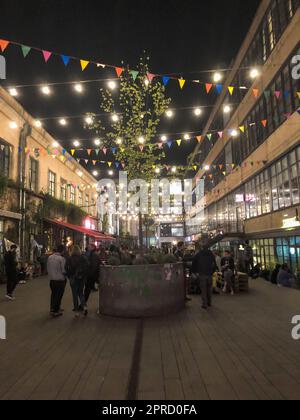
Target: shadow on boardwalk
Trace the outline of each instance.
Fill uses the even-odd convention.
[[[75,320],[71,308],[71,296],[68,290],[64,300],[65,316],[55,320],[48,318],[49,292],[46,279],[37,279],[17,289],[17,302],[6,302],[0,298],[0,314],[7,318],[7,341],[0,341],[0,399],[95,399],[99,400],[124,399],[129,395],[139,399],[175,400],[235,399],[300,399],[300,341],[293,341],[291,337],[291,318],[300,312],[300,292],[293,290],[279,289],[259,280],[252,283],[250,293],[233,297],[225,296],[215,297],[213,308],[207,313],[200,309],[200,298],[196,296],[182,313],[169,317],[144,321],[142,327],[138,320],[123,320],[97,316],[97,295],[93,295],[88,319]],[[1,297],[6,289],[0,286]]]

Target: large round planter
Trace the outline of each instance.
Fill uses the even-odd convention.
[[[185,286],[183,265],[180,263],[175,264],[155,265],[129,266],[120,266],[116,267],[108,266],[101,267],[99,295],[99,309],[101,314],[111,316],[129,318],[134,318],[155,317],[177,312],[183,309],[185,304]]]

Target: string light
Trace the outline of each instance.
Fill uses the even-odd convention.
[[[97,177],[98,175],[98,171],[93,171],[93,174],[92,172],[93,176]]]
[[[109,176],[113,176],[114,174],[115,173],[111,170],[109,170],[108,173]]]
[[[185,134],[184,136],[184,140],[190,140],[190,135],[189,134]]]
[[[76,139],[73,143],[73,144],[75,147],[79,147],[80,146],[80,142],[77,140]]]
[[[164,142],[166,142],[168,138],[166,137],[168,136],[164,135],[161,137],[161,141]]]
[[[223,111],[225,114],[229,114],[231,111],[231,107],[229,105],[225,105],[223,109]]]
[[[101,144],[101,140],[100,139],[96,139],[95,138],[94,143],[96,146],[100,146]]]
[[[141,135],[138,139],[138,141],[140,144],[144,144],[145,142],[145,138],[142,136]]]
[[[234,129],[231,131],[231,136],[233,137],[237,137],[238,135],[238,131]]]
[[[57,148],[59,147],[59,143],[55,141],[55,142],[52,143],[52,147]]]
[[[251,79],[255,79],[259,76],[259,72],[258,69],[254,68],[250,71],[250,77]]]
[[[81,93],[83,92],[83,88],[82,84],[78,84],[80,83],[74,85],[74,89],[77,93]]]
[[[17,97],[19,94],[16,88],[10,88],[9,91],[10,95],[14,97]]]
[[[161,172],[160,169],[161,168],[156,168],[155,171],[156,174],[159,174]]]
[[[176,173],[177,172],[177,168],[175,167],[174,167],[171,169],[172,173]]]
[[[219,83],[221,81],[223,77],[221,73],[216,72],[213,77],[213,79],[215,83]]]
[[[122,142],[122,138],[117,138],[116,143],[117,145],[121,145],[123,141]]]
[[[63,118],[59,120],[60,125],[65,126],[67,125],[67,123],[66,119]]]
[[[12,120],[9,124],[10,128],[13,129],[17,129],[18,127],[17,123],[13,121]]]
[[[36,120],[34,123],[35,127],[40,128],[42,127],[42,122],[40,120]]]
[[[89,116],[85,117],[85,120],[86,124],[91,125],[93,122],[93,118]]]
[[[111,118],[114,123],[115,121],[115,123],[119,121],[119,116],[117,114],[113,114]]]
[[[41,87],[41,92],[45,95],[49,96],[51,94],[51,90],[50,90],[49,86],[46,85]]]
[[[204,168],[205,171],[209,171],[210,170],[210,166],[208,165],[207,164]]]
[[[202,115],[202,110],[200,108],[196,108],[194,111],[194,115],[197,116],[197,117]]]
[[[167,110],[166,112],[166,116],[169,118],[173,118],[174,116],[174,112],[171,110]]]
[[[117,87],[117,83],[114,81],[109,81],[107,84],[108,88],[111,90],[115,90]]]

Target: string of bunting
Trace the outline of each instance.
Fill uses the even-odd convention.
[[[110,68],[114,69],[118,78],[122,76],[125,71],[123,67],[100,63],[89,59],[84,59],[43,49],[31,46],[29,46],[13,41],[2,39],[0,39],[0,49],[3,54],[10,45],[20,48],[24,59],[29,55],[32,50],[36,51],[41,54],[45,62],[48,63],[52,56],[58,56],[66,68],[69,65],[71,61],[76,61],[80,63],[81,70],[85,71],[89,65],[95,65],[100,69]],[[224,85],[219,83],[208,83],[197,80],[189,80],[172,76],[163,75],[159,74],[147,73],[147,77],[150,83],[156,78],[160,78],[164,86],[167,86],[171,80],[175,80],[178,84],[180,89],[183,90],[187,82],[204,86],[204,90],[208,95],[213,92],[221,94],[224,88]],[[227,88],[231,97],[237,89],[249,90],[250,88],[232,85]],[[278,99],[283,95],[290,95],[289,91],[274,90],[274,94]],[[128,70],[134,81],[135,81],[139,75],[138,70]],[[257,99],[260,95],[261,92],[259,88],[256,87],[252,89],[253,96]],[[300,99],[300,92],[297,93]]]

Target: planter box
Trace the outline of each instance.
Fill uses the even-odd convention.
[[[178,263],[177,264],[130,266],[121,266],[117,267],[107,266],[101,267],[99,295],[99,309],[101,314],[118,317],[131,318],[155,317],[177,312],[183,309],[185,305],[185,285],[183,264]]]

